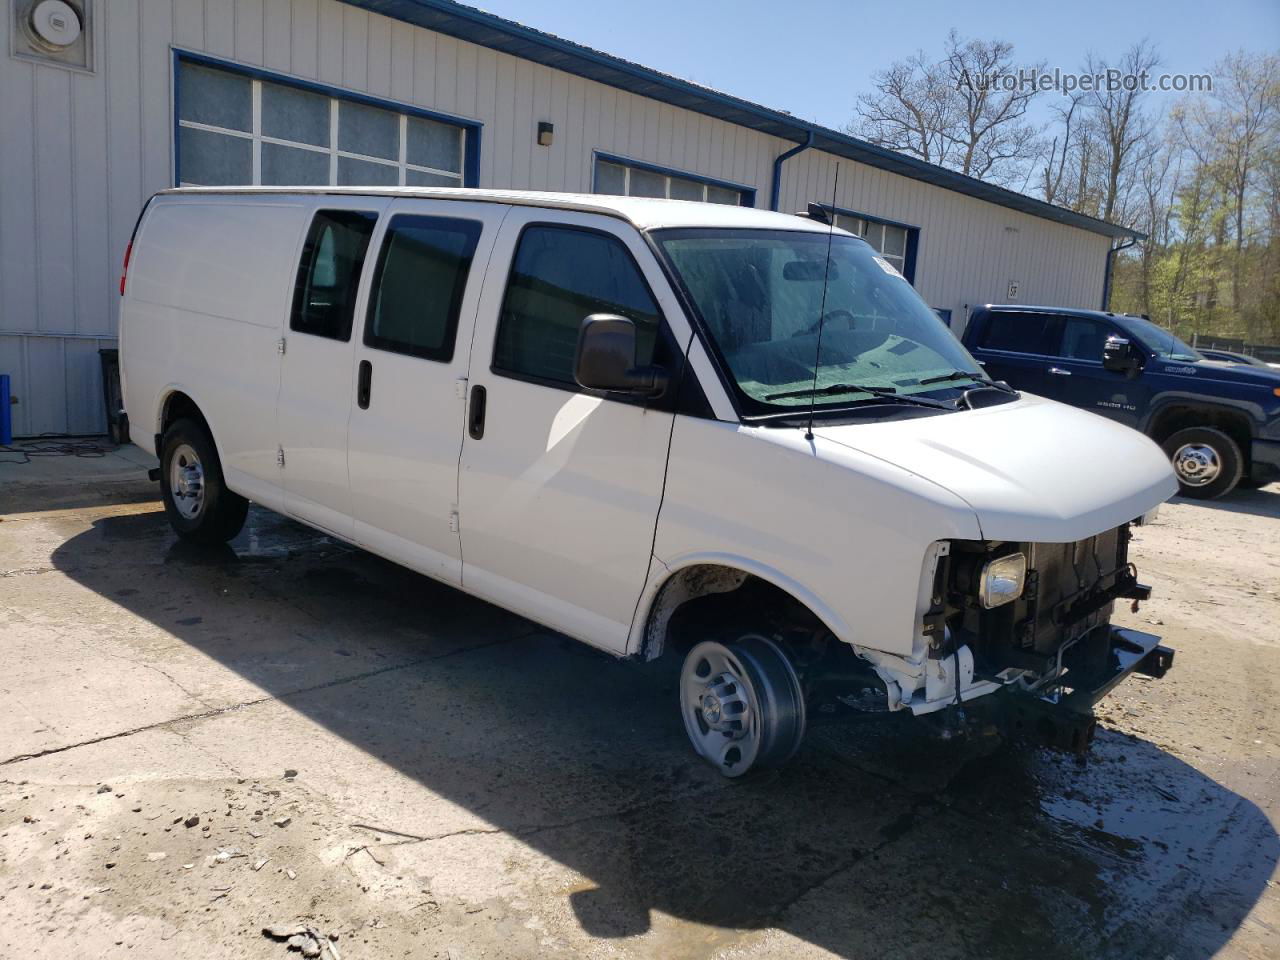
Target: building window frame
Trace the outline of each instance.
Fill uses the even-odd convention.
[[[829,214],[858,219],[868,223],[897,228],[906,231],[906,239],[901,272],[905,279],[914,286],[919,244],[920,226],[864,213],[826,203],[817,204]]]
[[[670,178],[678,178],[729,191],[737,192],[740,196],[740,206],[755,208],[757,189],[749,185],[712,177],[603,151],[593,148],[591,156],[591,193],[597,193],[599,163],[603,162],[626,168],[628,182],[630,174],[629,170],[634,168]],[[668,180],[667,192],[670,193],[670,184]]]
[[[407,163],[405,152],[408,118],[413,117],[453,126],[461,129],[463,152],[459,187],[478,187],[483,122],[424,108],[398,100],[371,95],[344,88],[193,51],[174,47],[171,66],[172,114],[171,180],[174,186],[181,186],[181,129],[189,128],[252,141],[252,179],[256,185],[261,179],[261,144],[273,144],[329,155],[331,186],[336,179],[336,170],[340,157],[369,162],[397,169],[398,184],[404,186],[408,171],[455,177],[456,173]],[[246,77],[256,82],[252,86],[252,132],[240,131],[181,119],[181,67],[183,63],[205,66]],[[261,132],[261,81],[320,94],[330,98],[330,145],[319,146],[264,136]],[[338,101],[347,101],[398,113],[400,145],[398,161],[338,149],[337,144],[337,121]]]

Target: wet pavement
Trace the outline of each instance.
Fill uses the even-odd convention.
[[[1280,568],[1266,546],[1260,570],[1220,572],[1243,597],[1231,604],[1212,567],[1182,567],[1179,541],[1202,527],[1236,548],[1235,528],[1280,544],[1280,489],[1243,495],[1234,510],[1175,504],[1137,537],[1136,558],[1160,599],[1123,622],[1166,635],[1179,657],[1165,681],[1131,680],[1104,704],[1104,724],[1089,760],[981,741],[939,741],[899,715],[815,727],[791,767],[743,782],[726,781],[692,757],[677,715],[673,667],[624,663],[255,507],[246,530],[225,549],[197,549],[175,541],[143,473],[143,457],[0,466],[0,706],[0,944],[20,956],[285,956],[282,946],[259,936],[263,924],[303,916],[339,933],[342,957],[592,957],[1272,957],[1280,955],[1280,809]],[[246,856],[219,863],[214,854],[235,844]],[[200,828],[172,822],[203,810]]]

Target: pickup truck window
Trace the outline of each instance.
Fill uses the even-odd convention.
[[[573,368],[579,330],[584,318],[595,313],[619,314],[635,322],[637,333],[637,365],[651,363],[661,315],[632,255],[617,237],[593,230],[539,224],[524,228],[516,251],[499,320],[493,363],[493,371],[577,389]]]
[[[478,222],[446,217],[396,215],[388,225],[374,279],[364,337],[366,346],[448,363],[453,354],[460,307],[481,228]]]
[[[377,220],[377,213],[346,210],[322,210],[317,212],[309,229],[298,270],[290,323],[290,330],[345,342],[350,338],[357,291],[369,240]]]
[[[1065,358],[1100,362],[1107,338],[1113,334],[1114,330],[1095,320],[1077,317],[1064,317],[1060,350],[1055,351],[1056,355]]]
[[[990,314],[979,346],[988,349],[1030,354],[1053,355],[1056,351],[1057,338],[1055,334],[1058,326],[1056,318],[1040,314],[998,312]]]
[[[976,363],[906,280],[865,242],[850,237],[809,231],[692,228],[656,230],[653,234],[696,308],[704,328],[732,376],[747,413],[766,415],[807,406],[816,392],[819,408],[861,403],[885,394],[904,396],[970,386],[982,379]]]
[[[1124,316],[1124,325],[1133,330],[1137,337],[1151,349],[1155,354],[1163,359],[1178,362],[1195,362],[1205,359],[1199,352],[1168,331],[1142,318],[1133,316]]]

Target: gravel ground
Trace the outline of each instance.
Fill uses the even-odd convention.
[[[902,716],[816,728],[787,771],[730,784],[692,758],[673,707],[674,681],[666,666],[622,664],[494,608],[255,508],[247,530],[226,550],[192,550],[171,537],[136,449],[95,457],[60,456],[0,465],[0,951],[10,957],[289,957],[287,943],[262,934],[274,922],[310,929],[296,944],[341,959],[396,957],[738,958],[807,957],[1273,958],[1280,954],[1280,486],[1238,493],[1218,504],[1174,502],[1136,535],[1134,558],[1156,597],[1120,623],[1160,634],[1178,651],[1174,670],[1160,682],[1134,677],[1099,706],[1103,729],[1087,762],[1042,751],[932,739]]]

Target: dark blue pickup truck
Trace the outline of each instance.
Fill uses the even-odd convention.
[[[1080,407],[1141,430],[1162,446],[1173,462],[1184,496],[1208,499],[1224,495],[1242,481],[1257,486],[1280,478],[1280,371],[1210,361],[1164,329],[1140,317],[1096,311],[1016,305],[985,305],[974,310],[961,340],[993,380],[1005,380],[1018,389]]]

